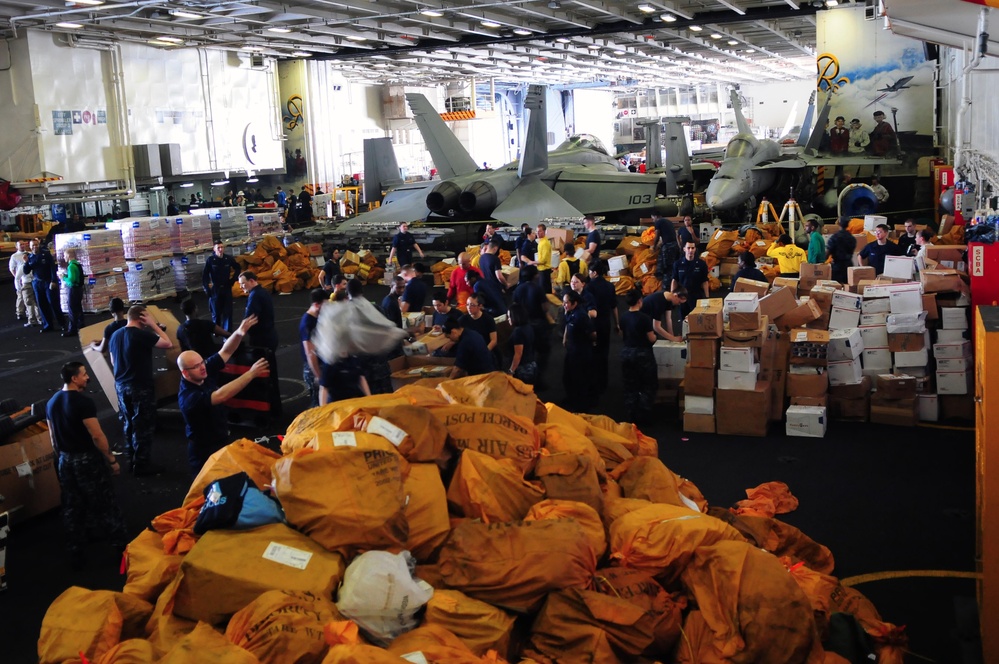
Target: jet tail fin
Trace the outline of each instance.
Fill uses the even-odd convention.
[[[406,98],[427,148],[442,180],[473,172],[478,169],[475,162],[424,95],[415,93],[406,93]]]
[[[832,91],[827,93],[826,98],[816,119],[815,126],[805,146],[805,152],[811,154],[815,154],[819,147],[824,133],[826,124],[830,113],[832,97]]]
[[[738,91],[732,89],[731,94],[731,103],[737,124],[738,132],[742,134],[754,135],[743,113],[740,99]]]
[[[518,174],[521,178],[531,175],[539,174],[548,168],[546,87],[538,85],[531,85],[525,99],[525,107],[530,110],[530,115],[524,149],[518,168]]]
[[[693,181],[692,171],[686,138],[686,132],[683,125],[690,122],[690,117],[670,117],[664,119],[666,126],[665,146],[666,150],[665,167],[673,176],[677,183],[683,182],[688,183]]]
[[[398,166],[391,139],[386,137],[364,139],[363,144],[364,172],[364,198],[368,201],[380,201],[385,191],[404,182]]]
[[[803,146],[805,145],[810,134],[815,107],[816,92],[814,90],[810,96],[804,119],[803,119],[796,145]]]

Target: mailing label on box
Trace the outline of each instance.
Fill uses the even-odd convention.
[[[353,432],[334,432],[332,435],[332,442],[335,447],[356,447],[357,443],[355,433]]]
[[[204,264],[206,261],[206,256],[202,255],[200,255],[196,257],[196,263],[199,264]]]
[[[402,429],[381,417],[375,416],[369,422],[367,428],[367,432],[373,434],[382,436],[398,447],[408,434]]]
[[[403,659],[413,664],[429,664],[429,661],[424,654],[420,651],[415,651],[413,652],[407,653],[400,656],[402,660]]]
[[[113,286],[115,285],[117,281],[116,277],[110,276],[105,278],[105,282],[107,286]]]
[[[808,336],[807,332],[798,332],[795,336],[794,342],[808,342]]]
[[[757,242],[756,240],[756,246],[761,247],[766,247],[766,241],[762,240],[758,240]]]
[[[271,561],[301,570],[305,570],[313,555],[312,552],[305,551],[275,542],[270,542],[262,557]]]
[[[15,466],[17,476],[21,478],[28,477],[32,477],[32,472],[30,464],[31,463],[26,461]]]
[[[631,246],[636,247],[643,246],[641,245],[643,244],[638,241],[633,240],[630,242]]]
[[[195,219],[192,219],[191,224],[192,228],[201,228],[201,220],[197,218],[193,218]]]
[[[649,269],[647,265],[644,263],[642,263],[640,268],[643,274],[647,273]]]
[[[157,229],[161,223],[157,220],[150,220],[148,227],[150,230]]]

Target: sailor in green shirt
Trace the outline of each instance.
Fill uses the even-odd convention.
[[[84,278],[82,267],[76,259],[76,249],[70,248],[64,252],[67,263],[66,272],[62,279],[63,283],[68,288],[68,301],[69,315],[66,332],[61,333],[63,337],[78,336],[80,330],[83,326],[83,304],[82,306]]]
[[[809,235],[809,241],[807,255],[807,262],[813,264],[818,264],[826,262],[826,244],[819,230],[820,221],[809,219],[806,223],[806,230]]]

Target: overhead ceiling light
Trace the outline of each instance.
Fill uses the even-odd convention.
[[[639,4],[637,7],[638,10],[643,13],[653,13],[657,10],[651,5],[647,4]]]
[[[590,44],[586,46],[588,47],[586,48],[593,50],[599,50],[602,46],[598,44]]]
[[[74,0],[74,2],[68,4],[84,5],[95,6],[104,4],[104,0]]]
[[[547,5],[549,9],[560,9],[561,7],[561,3],[555,0],[553,0],[547,3],[549,4]]]
[[[267,29],[268,31],[276,33],[290,33],[291,29],[283,27],[272,27]]]
[[[81,24],[69,22],[60,22],[55,24],[58,27],[68,29],[80,29],[85,27]]]
[[[443,17],[443,12],[435,10],[429,9],[425,9],[421,11],[420,10],[420,14],[430,17]]]
[[[187,182],[189,183],[183,183],[179,185],[179,187],[184,188],[189,188],[194,186],[195,185],[191,182]]]
[[[204,17],[200,14],[183,10],[174,9],[167,12],[172,16],[177,18],[188,19],[199,19]]]
[[[159,46],[176,46],[178,43],[157,38],[153,39],[147,40],[147,44]]]
[[[165,185],[155,185],[157,186],[152,186],[148,189],[152,191],[157,190],[161,190],[165,189]]]
[[[212,187],[213,186],[223,186],[227,184],[229,184],[229,180],[218,180],[220,181],[215,181],[210,183]],[[183,186],[185,185],[180,185]]]
[[[250,184],[252,183],[256,183],[260,180],[259,179],[255,177],[251,177],[246,180],[246,183]]]
[[[291,53],[291,56],[296,57],[310,57],[313,55],[311,52],[303,51],[295,51]]]
[[[497,28],[501,27],[501,24],[493,21],[487,20],[483,20],[479,23],[484,27],[491,28]]]
[[[669,13],[665,13],[660,16],[660,19],[664,22],[672,23],[677,21],[677,17],[674,15]]]
[[[525,36],[534,34],[533,31],[522,28],[515,28],[513,31],[514,34]]]
[[[562,37],[556,39],[556,41],[560,43],[567,44],[571,42],[572,41],[568,38]]]
[[[184,42],[184,40],[176,37],[170,36],[160,36],[155,38],[154,37],[154,41],[159,41],[171,43],[175,44],[179,44]]]
[[[353,41],[362,42],[367,40],[367,37],[359,35],[347,35],[346,38]]]
[[[692,25],[688,26],[691,31],[698,32],[702,31],[703,29],[701,26],[697,25]]]
[[[718,33],[713,33],[709,36],[713,39],[717,40],[722,38],[724,36]]]
[[[618,56],[622,56],[626,54],[626,51],[620,50],[616,50],[615,49],[614,54]]]
[[[743,51],[746,54],[751,54],[755,53],[755,50],[753,49],[747,49]]]
[[[733,39],[734,40],[728,40],[727,43],[729,45],[736,45],[739,43],[738,41]]]
[[[838,0],[826,0],[826,7],[830,8],[838,6],[839,3]]]

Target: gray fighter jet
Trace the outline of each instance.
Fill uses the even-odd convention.
[[[636,223],[639,218],[656,213],[674,217],[677,212],[677,204],[666,197],[678,194],[673,174],[652,175],[631,173],[615,159],[596,137],[584,134],[573,135],[551,152],[547,150],[546,92],[544,86],[530,86],[525,103],[530,113],[522,159],[493,170],[481,170],[425,97],[419,94],[407,94],[406,97],[441,180],[401,185],[391,190],[377,209],[357,216],[350,223],[414,220],[480,220],[490,218],[511,224],[532,223],[548,218],[578,218],[588,214],[604,216],[608,222]]]
[[[743,114],[738,93],[732,90],[731,97],[739,132],[727,144],[724,159],[707,186],[705,197],[707,205],[714,211],[733,210],[744,204],[752,197],[763,194],[773,187],[780,172],[792,172],[802,175],[819,166],[831,166],[839,168],[852,165],[864,165],[875,166],[901,163],[897,159],[874,157],[861,155],[829,156],[816,154],[828,119],[832,95],[827,97],[807,141],[790,151],[783,151],[775,141],[755,138]],[[807,132],[811,114],[809,110],[802,133]],[[695,170],[703,165],[694,165]]]

